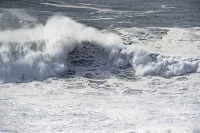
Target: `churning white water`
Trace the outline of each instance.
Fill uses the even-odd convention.
[[[55,76],[59,73],[61,73],[68,70],[68,63],[67,58],[69,53],[73,51],[76,48],[81,49],[86,42],[90,45],[92,44],[104,48],[105,51],[109,53],[109,55],[106,60],[111,61],[114,66],[122,67],[128,65],[130,65],[135,71],[136,75],[151,75],[168,76],[183,75],[185,74],[199,72],[199,58],[192,58],[186,59],[179,57],[164,56],[160,54],[152,53],[142,50],[142,48],[137,48],[137,46],[125,46],[122,39],[117,34],[111,33],[104,33],[94,28],[85,26],[85,25],[78,23],[71,19],[67,17],[61,16],[53,16],[47,20],[46,25],[38,24],[31,28],[24,28],[12,30],[1,31],[0,34],[1,49],[0,50],[0,61],[1,65],[0,72],[0,77],[3,83],[24,80],[30,80],[40,78],[45,78],[51,76]]]
[[[116,20],[119,25],[125,23],[118,19],[123,16],[129,17],[134,14],[141,17],[147,12],[151,15],[159,11],[129,12],[116,9],[110,9],[110,5],[103,8],[99,5],[79,3],[75,5],[61,2],[41,3],[45,10],[29,11],[39,17],[34,17],[21,9],[8,9],[0,8],[0,28],[0,133],[30,133],[34,132],[41,133],[69,133],[107,132],[138,133],[199,133],[200,100],[200,51],[200,30],[197,26],[192,28],[152,27],[111,28],[101,30],[78,22],[77,19],[84,19],[84,12],[74,20],[64,15],[53,15],[44,21],[40,21],[40,13],[49,13],[52,10],[64,10],[64,8],[69,8],[69,14],[81,10],[90,10],[94,11],[90,15],[103,15],[98,18],[94,17],[88,25],[93,25],[96,20],[100,23]],[[165,5],[161,6],[162,10],[172,10],[176,9],[176,5],[170,6]],[[49,8],[45,6],[50,6],[50,11],[45,11]],[[105,11],[108,16],[104,16]],[[113,19],[104,19],[109,17]],[[62,6],[54,6],[58,4]]]

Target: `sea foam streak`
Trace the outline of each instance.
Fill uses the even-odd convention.
[[[68,70],[68,65],[67,58],[68,54],[78,47],[80,49],[85,42],[95,45],[104,49],[109,55],[107,59],[112,65],[117,67],[121,67],[129,65],[135,70],[136,75],[153,75],[170,76],[181,75],[194,72],[199,72],[199,59],[184,59],[180,57],[168,57],[157,54],[152,54],[134,46],[128,46],[123,44],[123,40],[117,34],[111,33],[104,33],[94,28],[85,26],[85,25],[78,23],[71,19],[67,17],[61,16],[53,16],[47,20],[45,25],[38,24],[33,28],[23,28],[14,30],[0,31],[0,42],[1,46],[0,51],[0,78],[3,83],[7,82],[11,82],[27,80],[31,80],[41,78],[46,78],[51,76],[55,76],[59,73],[61,73]]]

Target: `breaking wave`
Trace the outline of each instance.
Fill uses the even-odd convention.
[[[90,46],[94,46],[99,53],[96,56],[104,61],[112,67],[132,67],[136,76],[151,75],[155,75],[167,77],[198,72],[200,71],[199,65],[200,59],[165,56],[145,51],[141,48],[130,45],[125,45],[123,41],[119,35],[113,33],[103,32],[91,27],[88,27],[64,16],[54,16],[49,18],[45,24],[38,24],[31,28],[21,28],[13,30],[8,30],[0,31],[0,79],[2,83],[21,81],[27,80],[26,81],[37,79],[43,79],[51,76],[55,76],[68,70],[70,66],[74,64],[70,62],[71,55],[75,51],[79,51],[85,47]],[[84,53],[91,55],[95,54],[95,51],[85,49]],[[82,58],[80,53],[79,57],[73,56],[76,58]]]

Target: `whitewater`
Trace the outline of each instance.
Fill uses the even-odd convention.
[[[63,8],[81,10],[92,10],[91,15],[101,14],[102,16],[95,19],[81,18],[82,16],[73,18],[63,13],[43,11],[48,14],[44,20],[40,20],[40,15],[35,11],[28,12],[24,9],[8,9],[0,8],[0,109],[0,133],[18,132],[22,133],[41,132],[55,133],[78,132],[108,132],[139,133],[200,133],[200,100],[199,102],[200,94],[200,29],[198,26],[194,27],[155,27],[151,26],[145,27],[132,27],[124,28],[116,26],[109,28],[98,28],[93,25],[93,21],[101,22],[112,21],[113,18],[109,16],[102,17],[104,13],[119,16],[134,14],[140,16],[152,14],[160,11],[140,11],[136,12],[128,10],[122,10],[113,9],[109,6],[102,6],[93,4],[57,2],[51,2],[45,1],[39,4],[43,6],[47,6],[51,9]],[[161,5],[160,7],[164,10],[176,8],[172,6]],[[124,22],[118,21],[116,16],[117,24],[129,24]],[[88,20],[90,23],[83,23]]]
[[[61,16],[54,16],[47,20],[45,25],[40,24],[35,26],[32,28],[27,28],[12,30],[2,31],[0,35],[1,49],[1,70],[1,78],[2,82],[11,82],[23,80],[30,80],[36,78],[44,78],[52,76],[56,76],[58,74],[68,70],[68,65],[69,63],[67,58],[70,53],[76,49],[80,50],[85,45],[93,45],[102,48],[105,52],[109,53],[107,57],[101,60],[108,60],[111,66],[122,67],[129,65],[134,69],[136,75],[157,75],[169,77],[170,76],[182,75],[190,73],[199,72],[199,58],[190,58],[170,57],[164,56],[160,54],[152,53],[145,51],[141,48],[137,48],[137,46],[128,46],[124,45],[123,40],[117,34],[107,33],[103,33],[94,28],[85,26],[67,17]],[[88,53],[94,51],[87,51]],[[101,56],[101,53],[98,55]]]

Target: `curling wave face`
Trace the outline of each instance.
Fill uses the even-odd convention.
[[[38,24],[31,28],[24,28],[12,30],[0,31],[0,79],[2,83],[21,81],[28,81],[36,79],[43,79],[51,76],[55,76],[63,72],[67,71],[71,64],[69,60],[69,55],[74,53],[72,51],[78,51],[89,45],[102,50],[97,56],[108,63],[110,66],[119,67],[132,67],[136,76],[151,75],[165,76],[166,77],[186,74],[191,73],[200,72],[199,64],[200,60],[199,58],[186,58],[167,56],[148,52],[135,46],[129,45],[124,45],[123,41],[118,34],[102,32],[94,28],[85,26],[85,25],[78,23],[68,17],[60,16],[53,16],[47,20],[46,25]],[[94,54],[92,50],[85,51],[85,53],[90,55]],[[81,55],[76,58],[81,58]]]

